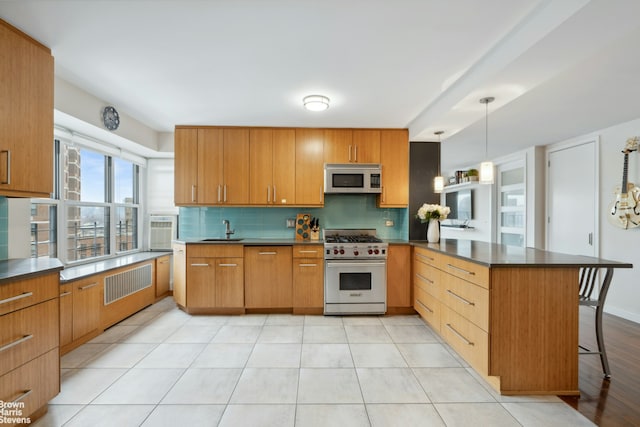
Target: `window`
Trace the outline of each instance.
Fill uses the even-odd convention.
[[[92,149],[65,142],[55,141],[58,182],[54,198],[49,200],[36,199],[32,200],[31,228],[32,257],[59,257],[64,263],[72,263],[93,258],[105,257],[139,249],[139,166],[127,160],[100,153],[98,149]],[[58,240],[58,228],[61,232]]]
[[[498,203],[499,214],[498,221],[498,241],[502,244],[512,246],[525,246],[526,224],[525,169],[524,162],[518,161],[499,166],[498,181],[499,196]]]

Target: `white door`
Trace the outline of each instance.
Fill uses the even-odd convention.
[[[597,145],[594,140],[580,144],[555,150],[550,149],[548,153],[547,194],[547,250],[557,252],[579,255],[594,256],[598,255],[596,240],[597,235],[598,196],[597,192],[598,168],[596,153]]]

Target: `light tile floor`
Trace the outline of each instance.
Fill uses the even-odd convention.
[[[50,402],[48,414],[33,424],[38,427],[53,426],[194,426],[471,426],[589,426],[593,424],[558,398],[529,396],[509,397],[497,394],[448,346],[417,316],[370,317],[341,317],[274,315],[219,316],[192,316],[178,310],[170,297],[120,322],[90,342],[62,357],[62,392]]]

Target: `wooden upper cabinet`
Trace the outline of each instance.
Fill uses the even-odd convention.
[[[223,203],[224,167],[224,149],[223,130],[216,128],[206,128],[197,130],[197,160],[195,169],[197,170],[197,203],[208,205]]]
[[[295,200],[297,205],[312,206],[322,206],[324,202],[324,133],[323,129],[295,129]]]
[[[0,130],[0,195],[19,197],[49,197],[53,189],[53,109],[54,61],[49,49],[0,19],[0,52],[2,59],[0,63]]]
[[[324,129],[324,163],[347,163],[352,162],[353,152],[353,131],[350,129]]]
[[[250,204],[269,205],[289,205],[295,203],[295,129],[268,129],[256,128],[250,130],[250,159],[249,163],[250,185]]]
[[[198,173],[197,165],[198,163],[198,129],[192,128],[176,128],[174,134],[174,203],[177,205],[187,205],[197,203],[197,195]]]
[[[223,168],[224,176],[224,181],[222,191],[222,197],[223,203],[240,205],[249,203],[249,128],[225,128],[223,132],[224,138],[224,164]]]
[[[407,207],[409,202],[409,149],[408,132],[405,128],[396,130],[385,130],[381,131],[380,144],[380,155],[382,170],[382,193],[377,197],[378,203],[378,207]]]
[[[357,129],[353,131],[353,154],[352,158],[354,163],[380,163],[381,130]]]

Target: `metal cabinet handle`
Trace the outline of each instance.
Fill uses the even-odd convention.
[[[460,296],[448,289],[447,288],[447,293],[448,293],[459,300],[463,302],[464,304],[472,306],[475,306],[475,303],[468,300]]]
[[[0,300],[0,304],[3,304],[18,300],[32,296],[34,294],[31,292],[26,292],[19,295],[11,297],[6,299]]]
[[[190,266],[195,267],[209,267],[209,264],[207,263],[193,263],[191,264],[190,265]]]
[[[447,264],[448,267],[457,271],[459,271],[469,275],[475,275],[475,272],[469,271],[459,267],[455,266],[451,264]]]
[[[274,186],[273,184],[273,202],[276,203],[277,203],[276,188],[275,184]]]
[[[354,162],[357,162],[357,145],[354,145]]]
[[[317,267],[317,264],[313,263],[309,264],[299,264],[300,267]]]
[[[30,340],[34,336],[30,334],[29,335],[25,335],[22,337],[7,344],[0,347],[0,352],[7,350],[26,341]]]
[[[270,251],[266,252],[259,252],[259,255],[277,255],[277,252],[275,251]]]
[[[221,202],[221,185],[218,185],[217,188],[217,201],[220,202]]]
[[[416,272],[416,276],[420,279],[430,284],[434,284],[434,281],[431,280],[417,273]]]
[[[68,291],[66,292],[64,292],[59,295],[60,298],[68,296],[72,294],[72,292]]]
[[[417,303],[425,309],[431,313],[434,313],[434,311],[421,302],[422,301],[416,300]]]
[[[317,254],[317,250],[299,250],[298,252],[301,254],[305,254],[310,253]]]
[[[416,254],[416,257],[428,260],[429,261],[433,262],[436,259],[427,256],[425,255],[420,254]]]
[[[319,198],[319,202],[322,203],[323,197],[323,188],[324,187],[320,186],[320,190],[319,193],[320,197]]]
[[[79,287],[78,286],[78,290],[85,290],[96,286],[99,284],[96,282],[91,284]]]
[[[222,263],[218,264],[218,266],[223,267],[237,267],[238,265],[239,264],[231,263]]]
[[[271,203],[270,188],[270,186],[267,186],[267,203]]]
[[[474,346],[474,343],[470,341],[456,330],[450,325],[452,324],[447,323],[446,326],[449,329],[457,336],[462,340],[468,345]]]
[[[7,160],[6,161],[7,171],[6,176],[6,180],[1,182],[0,183],[1,184],[10,184],[11,178],[11,154],[10,150],[2,150],[1,152],[0,150],[0,154],[4,154],[6,153]]]
[[[13,401],[12,403],[14,403],[18,402],[22,400],[32,393],[33,390],[30,389],[25,391],[19,396],[14,400]]]
[[[196,202],[196,198],[195,193],[196,185],[192,185],[191,188],[191,196],[192,202]]]
[[[226,204],[227,200],[227,186],[228,185],[224,184],[223,196],[223,200]]]
[[[351,147],[353,146],[349,145],[348,150],[348,161],[351,162],[352,160],[351,151]]]

